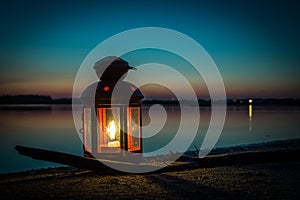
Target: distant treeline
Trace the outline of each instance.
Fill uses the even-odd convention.
[[[257,98],[251,99],[251,103],[250,103],[248,98],[246,99],[227,99],[227,105],[231,105],[240,106],[252,104],[253,105],[300,105],[300,99],[287,98],[285,99],[265,98]],[[210,106],[211,104],[211,100],[199,99],[198,98],[198,102],[190,100],[182,100],[181,103],[188,105],[197,105],[197,102],[199,106]],[[178,100],[173,101],[163,100],[145,100],[144,99],[143,104],[163,104],[167,105],[170,104],[174,105],[175,104],[179,104]],[[216,103],[218,103],[217,100]]]
[[[54,99],[50,96],[36,95],[4,95],[0,97],[0,104],[72,104],[72,98],[64,98]],[[290,98],[286,99],[264,98],[253,98],[251,104],[256,105],[300,105],[300,99],[296,99]],[[169,105],[179,105],[179,100],[166,100],[150,99],[146,99],[141,102],[146,105],[160,104]],[[186,100],[182,100],[181,103],[188,105],[195,105],[204,106],[210,106],[212,101],[203,99],[198,99],[198,101]],[[227,99],[227,105],[249,105],[249,99]],[[80,103],[80,99],[75,99],[75,103]]]
[[[3,95],[5,96],[0,96],[0,104],[70,104],[72,103],[72,99],[70,98],[66,98],[54,99],[53,100],[51,96],[35,95]]]

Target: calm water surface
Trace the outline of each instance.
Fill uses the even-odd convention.
[[[82,144],[74,125],[71,106],[40,106],[36,107],[21,107],[14,109],[9,109],[3,106],[0,111],[0,160],[1,164],[0,169],[0,173],[12,172],[40,168],[58,166],[58,164],[35,160],[18,154],[14,149],[15,145],[20,145],[55,150],[78,155],[82,155]],[[252,113],[249,117],[249,107],[228,107],[225,126],[216,146],[229,146],[241,144],[248,144],[266,141],[287,139],[300,138],[299,124],[300,114],[300,107],[253,107]],[[144,147],[143,151],[150,152],[160,148],[167,144],[175,135],[180,121],[180,109],[176,107],[168,107],[167,110],[168,117],[165,126],[157,134],[152,137],[145,139],[143,143]],[[192,149],[195,145],[199,148],[206,133],[210,119],[210,109],[203,106],[200,110],[201,115],[200,124],[197,135],[191,146]],[[143,107],[143,123],[147,125],[150,121],[147,112],[147,107]],[[182,109],[196,109],[192,107],[185,107]],[[154,110],[153,116],[160,114]],[[177,144],[179,150],[181,144]]]

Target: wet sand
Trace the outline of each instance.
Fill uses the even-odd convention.
[[[177,171],[146,174],[127,174],[117,173],[107,174],[86,170],[79,170],[75,168],[65,167],[30,171],[18,173],[0,175],[0,193],[1,199],[225,199],[229,198],[240,199],[299,199],[300,195],[300,162],[296,158],[295,161],[289,160],[278,162],[273,162],[249,164],[237,164],[212,167],[202,167]],[[256,146],[263,151],[267,149],[274,148],[277,150],[286,151],[286,147],[281,143],[271,147],[267,145],[263,147]],[[294,149],[299,147],[297,143],[293,142],[292,145]]]

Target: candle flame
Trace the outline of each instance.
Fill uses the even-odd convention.
[[[107,133],[110,139],[111,140],[115,140],[116,136],[116,128],[114,120],[112,120],[109,125],[107,129]]]

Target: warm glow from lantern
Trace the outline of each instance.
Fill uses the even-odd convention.
[[[116,128],[114,120],[112,120],[109,125],[107,129],[107,133],[110,139],[111,140],[115,140],[116,136]]]
[[[109,138],[110,142],[108,142],[108,147],[120,147],[120,142],[116,140],[116,126],[114,120],[112,120],[109,125],[106,132]]]

